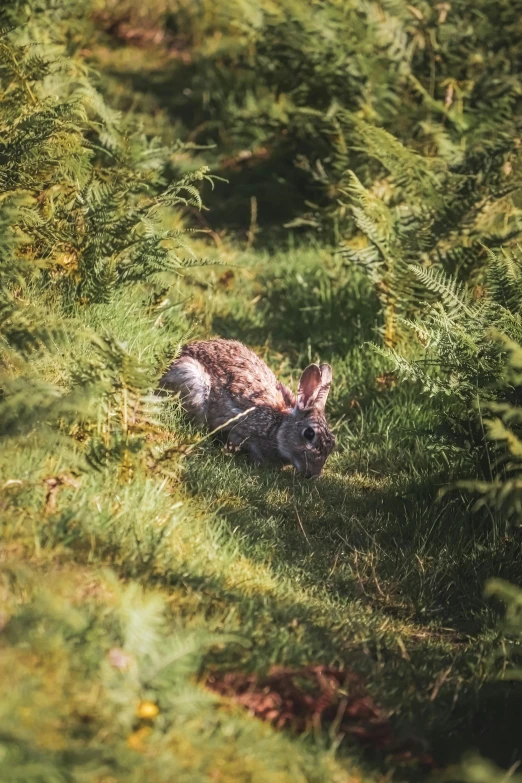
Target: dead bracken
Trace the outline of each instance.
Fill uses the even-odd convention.
[[[207,687],[224,697],[231,699],[248,710],[250,714],[270,723],[277,729],[290,729],[298,733],[328,729],[338,736],[351,736],[365,747],[394,755],[397,761],[413,761],[428,767],[434,767],[433,759],[426,751],[425,743],[418,739],[409,737],[400,739],[395,734],[386,711],[377,705],[369,693],[361,676],[354,672],[321,665],[310,665],[298,668],[272,667],[267,676],[261,677],[254,673],[228,672],[209,676],[206,681]]]

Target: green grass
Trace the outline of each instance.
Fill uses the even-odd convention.
[[[224,781],[379,781],[394,762],[324,733],[299,738],[268,727],[206,691],[201,683],[210,670],[266,671],[273,664],[297,666],[316,663],[341,665],[364,675],[374,699],[390,711],[397,732],[413,732],[429,741],[436,760],[444,766],[474,746],[506,765],[518,741],[512,712],[519,696],[516,686],[483,686],[495,669],[490,655],[497,648],[496,618],[481,593],[486,578],[500,575],[516,581],[520,569],[516,540],[502,538],[494,520],[469,515],[458,498],[435,503],[436,490],[449,470],[428,436],[437,415],[409,385],[384,386],[377,380],[388,368],[369,345],[376,320],[372,294],[363,278],[325,248],[304,247],[275,254],[227,252],[234,266],[199,269],[181,279],[162,322],[140,288],[129,289],[111,303],[74,310],[65,346],[40,352],[31,366],[34,376],[68,389],[72,372],[94,358],[88,329],[111,332],[146,367],[152,383],[187,335],[219,335],[241,339],[259,351],[285,380],[294,382],[305,362],[319,357],[333,363],[334,379],[329,412],[339,443],[321,479],[311,485],[290,471],[253,467],[244,458],[224,454],[215,442],[203,440],[185,424],[175,401],[150,402],[150,410],[138,409],[137,435],[146,439],[136,457],[93,469],[85,461],[83,441],[74,428],[13,434],[0,453],[2,565],[0,761],[1,781]],[[426,779],[421,767],[397,769],[393,780]],[[122,671],[111,664],[110,651],[123,649],[126,657]],[[143,717],[143,702],[157,705],[157,715]],[[94,411],[89,427],[102,427]]]

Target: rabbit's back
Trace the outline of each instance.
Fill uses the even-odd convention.
[[[256,422],[260,415],[277,422],[281,413],[295,406],[295,397],[289,389],[279,382],[268,366],[253,352],[241,343],[231,340],[217,339],[206,341],[195,341],[184,346],[180,355],[167,371],[160,382],[161,387],[180,392],[187,413],[198,423],[206,423],[213,428],[222,426],[237,415],[255,407],[257,415]],[[249,422],[253,425],[253,420],[251,416]]]
[[[227,397],[234,401],[234,407],[243,410],[258,405],[283,410],[293,406],[295,401],[291,392],[279,382],[269,367],[255,353],[239,342],[231,340],[218,339],[206,341],[197,341],[190,343],[183,348],[180,358],[187,357],[200,363],[211,379],[210,397],[214,404]]]

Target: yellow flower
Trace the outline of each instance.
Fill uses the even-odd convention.
[[[159,709],[156,704],[150,701],[141,701],[136,710],[136,714],[139,718],[146,719],[154,719],[158,715]]]
[[[133,733],[127,738],[127,746],[134,750],[138,752],[144,752],[146,748],[144,741],[151,732],[152,730],[149,726],[144,726]]]

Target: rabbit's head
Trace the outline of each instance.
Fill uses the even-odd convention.
[[[293,464],[297,471],[304,473],[307,478],[317,478],[321,473],[325,462],[335,445],[335,438],[329,428],[324,415],[324,410],[332,379],[332,370],[328,364],[312,364],[305,369],[300,379],[296,403],[291,415],[285,418],[278,432],[278,448],[283,459]]]

